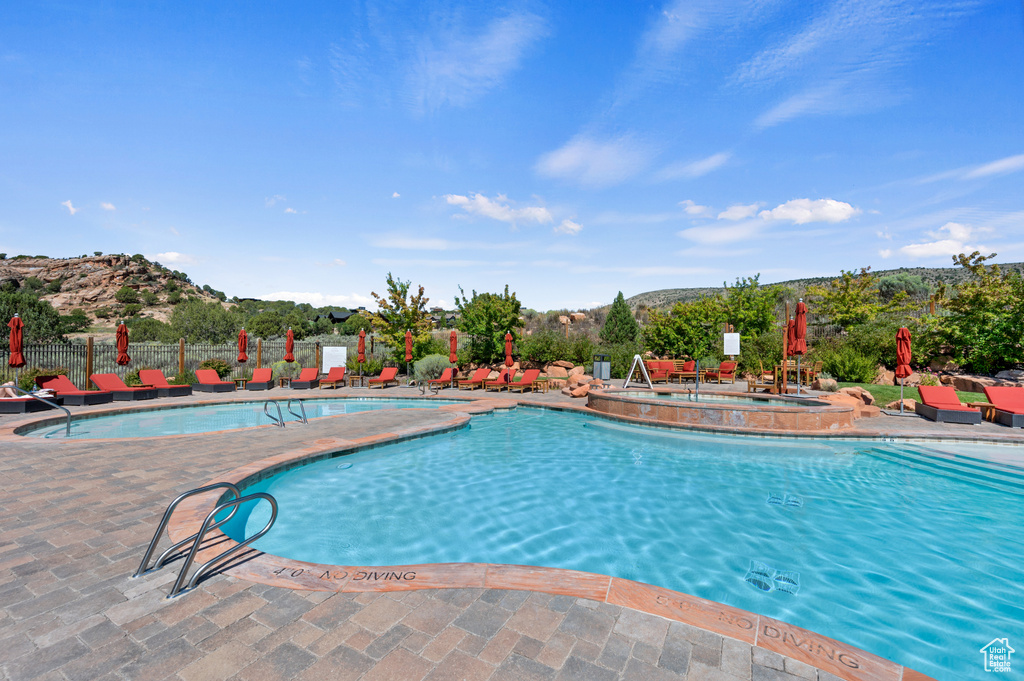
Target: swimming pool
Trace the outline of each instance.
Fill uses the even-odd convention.
[[[212,432],[273,424],[264,412],[265,401],[174,407],[122,412],[93,417],[83,416],[72,417],[71,439],[85,439],[147,437]],[[451,400],[411,399],[348,398],[344,399],[316,399],[304,400],[307,418],[339,415],[363,411],[408,408],[433,408],[461,402]],[[61,422],[25,431],[20,434],[30,437],[64,439],[65,425]],[[286,423],[297,421],[286,409],[286,399],[278,400]],[[293,409],[299,413],[299,408],[293,401]],[[276,416],[276,409],[270,411]]]
[[[612,575],[670,588],[770,616],[835,638],[942,679],[985,678],[978,650],[994,638],[1019,635],[1024,618],[1024,522],[1020,513],[1024,471],[1010,462],[992,474],[999,480],[983,485],[969,477],[975,457],[986,454],[985,448],[745,438],[670,433],[613,424],[596,418],[520,408],[513,413],[474,418],[470,429],[330,459],[286,471],[245,490],[271,492],[281,505],[277,525],[256,546],[269,553],[307,561],[347,565],[389,565],[478,561],[560,567]],[[256,506],[224,528],[235,538],[264,525],[267,510]],[[965,465],[962,475],[947,468],[955,458]]]

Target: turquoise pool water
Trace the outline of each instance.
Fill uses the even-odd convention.
[[[986,678],[979,649],[998,636],[1019,648],[1024,639],[1024,530],[1021,470],[1006,464],[999,470],[999,488],[980,484],[943,469],[918,468],[947,456],[968,463],[985,449],[910,446],[667,434],[656,430],[621,426],[590,417],[520,408],[511,413],[474,417],[469,429],[339,457],[286,471],[245,491],[270,491],[281,505],[277,524],[256,546],[272,554],[331,564],[375,565],[480,561],[562,567],[607,574],[663,586],[778,618],[849,643],[942,679]],[[238,515],[228,531],[235,538],[264,526],[269,510],[263,504]],[[1006,460],[1021,459],[1009,448],[999,448]]]
[[[736,395],[712,394],[705,393],[702,389],[699,395],[692,393],[667,392],[655,393],[648,391],[611,392],[612,395],[646,399],[680,401],[698,404],[702,403],[715,404],[741,404],[749,406],[768,404],[775,406],[806,407],[819,407],[826,403],[819,401],[804,401],[804,398],[788,399],[783,399],[760,397],[756,398]]]
[[[72,418],[71,439],[144,437],[211,432],[273,424],[264,413],[264,401],[197,406],[173,407],[137,412],[126,412],[92,418]],[[403,399],[350,398],[346,399],[320,399],[304,401],[307,418],[338,415],[362,411],[409,408],[435,408],[444,404],[457,404],[457,401],[448,401],[417,399]],[[23,434],[29,437],[62,439],[65,435],[65,424],[58,424],[29,431]],[[286,423],[295,422],[297,418],[289,413],[286,407],[287,399],[280,399],[279,403]],[[301,413],[296,401],[291,408],[297,413]],[[271,414],[277,415],[277,410],[271,407]]]

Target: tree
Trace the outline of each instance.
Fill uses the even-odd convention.
[[[190,343],[228,343],[236,337],[239,321],[236,317],[217,303],[208,303],[198,300],[189,300],[176,306],[170,317],[170,325],[176,337],[183,338]]]
[[[49,343],[63,340],[64,328],[60,315],[49,302],[40,300],[34,294],[28,293],[0,292],[0,322],[4,327],[15,314],[19,314],[24,324],[23,337],[25,343]],[[0,349],[9,350],[9,330],[4,328],[4,332],[0,334]]]
[[[284,326],[284,318],[277,312],[272,310],[257,314],[249,318],[245,321],[245,325],[249,334],[256,337],[265,339],[283,335],[285,331]]]
[[[285,328],[291,328],[293,332],[293,336],[295,340],[302,340],[308,334],[309,328],[307,320],[297,311],[292,311],[283,320]]]
[[[727,318],[721,296],[705,296],[692,302],[677,302],[668,314],[651,309],[648,321],[642,332],[645,347],[656,354],[678,357],[689,356],[698,359],[721,354],[719,329]]]
[[[738,278],[733,286],[725,285],[727,293],[723,303],[727,321],[735,327],[736,332],[740,333],[743,340],[749,340],[772,329],[775,323],[774,309],[782,297],[782,288],[778,286],[760,286],[759,274],[752,277]]]
[[[921,276],[913,275],[906,272],[899,273],[881,278],[878,282],[879,295],[883,301],[891,301],[899,292],[905,292],[910,299],[919,300],[927,299],[931,292],[931,288]]]
[[[635,343],[640,333],[639,326],[632,312],[624,299],[623,295],[620,290],[611,307],[606,321],[599,335],[600,339],[606,344],[615,345],[623,343]]]
[[[154,341],[164,343],[175,343],[178,338],[169,324],[153,318],[143,317],[137,317],[126,320],[126,324],[130,330],[130,338],[132,342],[139,342]]]
[[[392,350],[392,357],[396,363],[403,364],[405,355],[405,334],[407,330],[412,332],[414,340],[414,360],[419,357],[421,352],[416,346],[424,347],[429,344],[431,323],[426,305],[430,300],[424,296],[424,289],[422,284],[415,295],[410,295],[411,281],[396,280],[389,271],[386,278],[387,288],[386,297],[370,292],[379,307],[376,313],[365,313],[372,326]]]
[[[372,325],[370,319],[362,314],[354,314],[339,326],[341,335],[358,335],[360,330],[364,330],[371,331]]]
[[[481,363],[493,363],[504,359],[505,333],[512,333],[513,342],[518,342],[519,336],[521,302],[517,300],[515,293],[509,294],[509,288],[506,284],[503,294],[489,293],[478,294],[474,289],[471,298],[467,298],[462,288],[459,288],[461,296],[455,296],[455,303],[461,317],[458,323],[459,330],[470,335],[469,352],[469,361]]]
[[[122,286],[115,294],[115,300],[123,304],[137,304],[140,300],[138,292],[134,289],[128,286]]]
[[[62,330],[62,334],[75,333],[79,333],[87,330],[90,325],[90,320],[87,314],[81,309],[75,309],[70,314],[61,316]]]
[[[872,321],[882,315],[898,313],[906,309],[907,293],[899,290],[889,302],[881,302],[878,287],[878,276],[870,273],[870,267],[861,268],[859,275],[849,271],[841,270],[841,277],[830,282],[828,286],[808,286],[807,291],[808,296],[820,304],[822,312],[828,316],[832,322],[847,330],[854,326]]]

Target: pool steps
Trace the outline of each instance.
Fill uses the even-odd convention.
[[[864,453],[920,469],[935,471],[966,481],[993,486],[1005,491],[1020,493],[1024,491],[1024,467],[984,459],[961,454],[952,454],[920,446],[916,451],[904,451],[896,452],[887,448],[877,447],[866,450]]]

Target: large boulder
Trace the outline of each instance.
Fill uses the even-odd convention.
[[[568,371],[568,375],[571,376],[577,375],[585,373],[585,368],[582,366],[576,366]]]
[[[827,378],[819,378],[821,377],[815,379],[811,386],[811,390],[835,393],[838,389],[838,384],[835,379]]]
[[[866,390],[858,386],[844,387],[837,392],[848,395],[859,400],[866,405],[874,405],[874,397]]]
[[[549,378],[564,378],[568,376],[568,372],[564,367],[552,364],[545,367],[544,372]]]
[[[574,398],[580,398],[585,397],[589,394],[590,388],[589,384],[581,384],[571,390],[571,396]]]
[[[571,362],[563,360],[552,362],[553,365],[564,368],[568,370],[574,368],[575,365]]]
[[[562,389],[567,387],[567,381],[564,379],[548,379],[548,389]]]
[[[987,377],[958,375],[953,377],[953,385],[956,390],[960,391],[980,393],[984,391],[984,387],[998,385],[1000,381]]]
[[[876,377],[872,380],[872,384],[891,386],[895,384],[895,373],[886,369],[884,366],[880,366],[877,371]]]
[[[907,397],[902,400],[904,411],[914,413],[916,401]],[[894,400],[886,405],[886,410],[899,410],[900,408],[901,400]]]
[[[1024,370],[1015,370],[1007,370],[998,372],[995,376],[995,378],[1003,381],[1024,382]]]
[[[933,372],[942,372],[955,371],[959,369],[959,367],[950,355],[938,355],[930,360],[929,365],[929,369]]]

